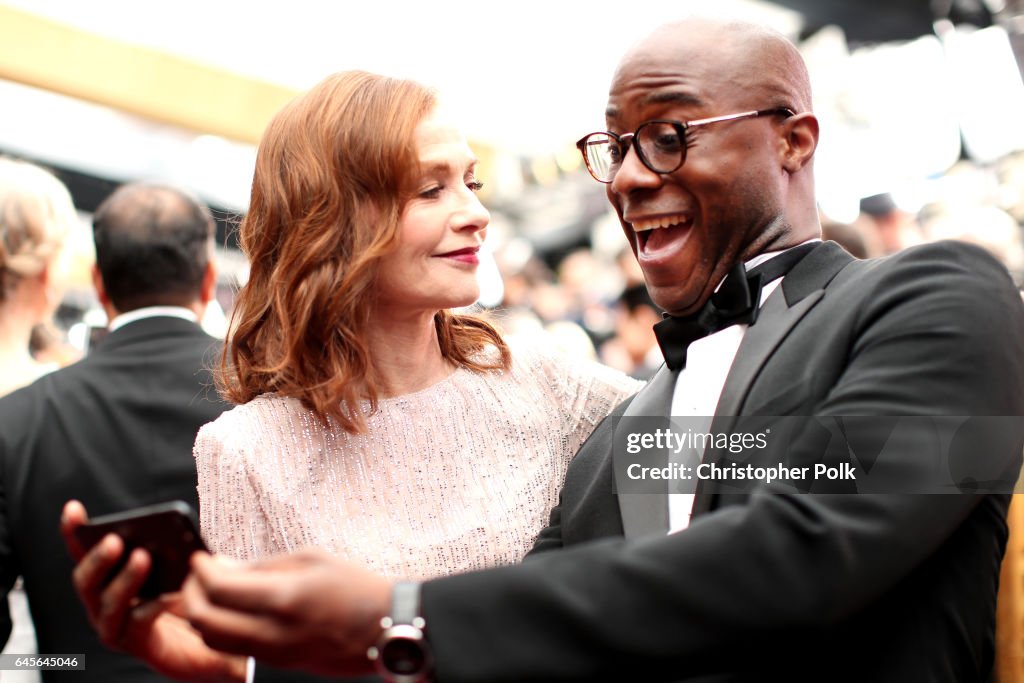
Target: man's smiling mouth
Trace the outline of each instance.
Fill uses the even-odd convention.
[[[637,243],[638,249],[641,253],[654,252],[674,241],[679,237],[681,232],[687,231],[693,224],[692,214],[680,213],[646,218],[640,218],[629,222],[637,237]]]

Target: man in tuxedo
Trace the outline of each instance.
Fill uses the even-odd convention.
[[[219,675],[234,653],[257,654],[267,662],[324,673],[359,674],[372,670],[371,659],[397,681],[713,680],[720,681],[983,681],[991,668],[995,595],[1006,530],[1007,489],[1020,466],[1020,442],[977,433],[966,454],[990,467],[1003,487],[978,484],[973,491],[921,496],[938,460],[953,447],[936,442],[928,431],[901,431],[888,416],[1010,416],[1015,430],[1024,412],[1024,363],[1017,348],[1024,332],[1024,309],[1006,271],[978,249],[949,243],[924,246],[881,261],[857,261],[833,243],[821,243],[811,166],[819,133],[804,62],[788,40],[754,25],[691,20],[662,27],[627,53],[614,75],[607,107],[608,130],[579,141],[593,176],[604,183],[656,303],[671,315],[657,330],[668,362],[646,388],[600,425],[572,462],[558,507],[524,564],[416,583],[392,583],[321,553],[307,552],[247,567],[199,554],[184,590],[185,613],[203,641],[184,622],[156,624],[137,617],[128,600],[145,577],[146,558],[133,558],[112,588],[102,592],[95,581],[120,554],[116,541],[80,561],[75,576],[82,597],[110,608],[94,617],[109,634],[129,634],[133,652],[191,675]],[[615,428],[625,420],[668,416],[712,420],[712,432],[753,416],[811,416],[791,430],[777,466],[850,465],[851,448],[833,449],[814,426],[822,420],[850,426],[862,472],[887,474],[886,486],[868,493],[847,482],[700,482],[695,491],[615,491],[625,463]],[[167,657],[153,643],[188,632],[190,660]],[[704,464],[728,464],[719,448],[697,453]],[[69,507],[66,530],[82,522],[82,510]],[[873,469],[862,461],[877,454]]]
[[[215,359],[217,342],[197,324],[214,294],[213,221],[208,209],[186,194],[169,187],[135,184],[120,188],[99,206],[92,220],[97,264],[93,274],[95,290],[109,320],[109,333],[84,359],[0,400],[0,583],[5,598],[17,576],[23,577],[42,654],[84,654],[85,670],[42,672],[44,681],[165,681],[139,661],[101,646],[71,585],[72,563],[59,534],[60,507],[69,497],[84,500],[97,515],[179,498],[197,505],[196,474],[191,445],[200,426],[216,418],[225,408],[214,390],[208,368]],[[10,627],[4,598],[0,619],[0,639],[6,640]]]

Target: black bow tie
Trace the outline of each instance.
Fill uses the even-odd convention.
[[[762,287],[784,275],[810,251],[817,246],[817,242],[790,249],[772,258],[747,272],[743,263],[738,263],[732,268],[719,288],[698,312],[682,317],[668,317],[654,326],[654,331],[670,371],[685,368],[687,347],[692,342],[736,324],[754,324],[757,318]]]

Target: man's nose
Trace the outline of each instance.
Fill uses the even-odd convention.
[[[634,139],[630,145],[624,150],[622,161],[609,186],[610,191],[616,194],[627,193],[634,189],[657,186],[661,181],[659,174],[652,171],[642,162]]]

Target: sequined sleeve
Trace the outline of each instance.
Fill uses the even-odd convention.
[[[554,400],[553,405],[558,406],[568,452],[573,455],[603,418],[607,416],[618,404],[641,389],[645,383],[630,377],[620,371],[596,362],[545,349],[535,343],[525,345],[520,341],[515,348],[517,361],[536,368],[545,378]]]
[[[245,460],[246,444],[236,436],[247,432],[231,410],[200,429],[194,447],[198,478],[201,532],[211,552],[222,553],[237,559],[255,559],[265,555],[268,544],[267,526],[262,518],[255,490]]]

